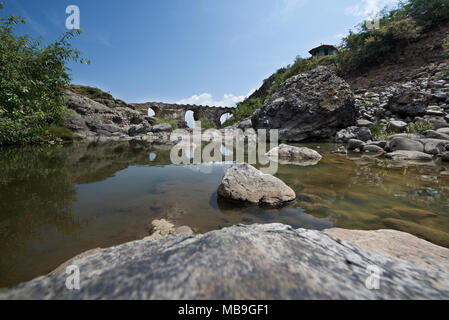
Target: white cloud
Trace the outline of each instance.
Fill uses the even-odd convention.
[[[346,8],[346,13],[354,16],[366,18],[374,16],[375,14],[379,12],[385,7],[389,7],[393,5],[398,4],[401,0],[361,0],[362,3]]]
[[[176,102],[178,104],[187,104],[208,106],[225,107],[235,107],[238,103],[242,101],[248,96],[252,94],[256,90],[252,90],[245,96],[236,96],[232,94],[224,94],[221,100],[215,100],[212,95],[213,94],[207,93],[200,94],[198,95],[194,95],[188,98],[182,99]]]

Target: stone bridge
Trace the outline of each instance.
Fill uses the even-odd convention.
[[[158,102],[150,102],[146,103],[138,103],[130,104],[137,110],[142,110],[146,115],[150,107],[155,113],[154,117],[159,118],[167,118],[178,121],[179,128],[187,128],[188,126],[185,120],[186,114],[188,111],[192,111],[194,116],[194,120],[198,121],[202,118],[206,118],[217,128],[221,128],[221,117],[226,114],[234,112],[234,108],[224,107],[216,107],[192,105],[171,104]]]

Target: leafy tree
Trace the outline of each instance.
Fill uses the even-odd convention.
[[[48,129],[53,126],[60,126],[64,117],[65,105],[65,92],[70,82],[69,69],[66,64],[70,61],[78,61],[84,63],[90,62],[81,58],[79,51],[71,46],[70,41],[73,37],[81,33],[81,29],[65,33],[60,39],[45,46],[43,37],[34,39],[26,35],[17,35],[15,29],[18,24],[25,24],[25,19],[12,15],[8,17],[0,19],[0,145],[35,143],[44,142],[55,138]],[[1,10],[4,4],[0,4]]]
[[[437,26],[449,19],[449,0],[411,0],[402,6],[402,10],[406,15],[414,19],[417,23],[417,24],[425,29],[429,29]]]

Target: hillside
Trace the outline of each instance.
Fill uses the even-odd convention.
[[[449,35],[449,21],[441,26],[424,33],[417,41],[398,48],[395,51],[388,54],[383,63],[371,67],[368,71],[361,74],[353,73],[344,76],[345,80],[349,83],[354,90],[359,89],[367,89],[374,86],[388,85],[392,83],[414,78],[427,69],[437,68],[438,64],[448,62],[448,55],[443,46],[444,41]]]
[[[309,58],[305,59],[298,56],[293,64],[278,70],[264,81],[262,86],[236,108],[233,119],[229,120],[225,125],[232,125],[249,117],[257,110],[261,108],[265,101],[288,79],[300,73],[312,70],[320,65],[328,66],[349,83],[354,91],[408,81],[426,74],[430,76],[441,71],[449,73],[449,68],[446,64],[449,56],[449,0],[436,0],[432,1],[418,0],[410,0],[389,11],[384,10],[381,14],[380,28],[368,30],[362,23],[357,32],[350,31],[348,35],[343,39],[337,54],[316,59]]]

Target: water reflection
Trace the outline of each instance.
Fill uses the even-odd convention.
[[[78,145],[65,147],[38,147],[5,149],[0,151],[0,286],[9,286],[48,273],[61,263],[84,251],[99,247],[106,247],[141,238],[148,234],[148,224],[154,219],[166,218],[180,225],[189,225],[197,232],[205,232],[239,223],[285,223],[297,228],[323,229],[335,226],[344,228],[363,229],[393,228],[412,233],[438,244],[449,246],[449,176],[440,174],[449,170],[447,165],[403,166],[382,160],[352,155],[350,161],[346,156],[331,154],[335,146],[325,144],[308,146],[323,154],[323,160],[314,167],[300,167],[293,165],[280,165],[277,176],[297,192],[297,201],[282,209],[267,209],[234,203],[217,198],[216,190],[226,169],[231,163],[225,157],[233,152],[220,143],[214,149],[222,158],[214,162],[184,165],[173,165],[170,160],[170,147],[132,143]],[[191,155],[198,149],[193,147]]]

